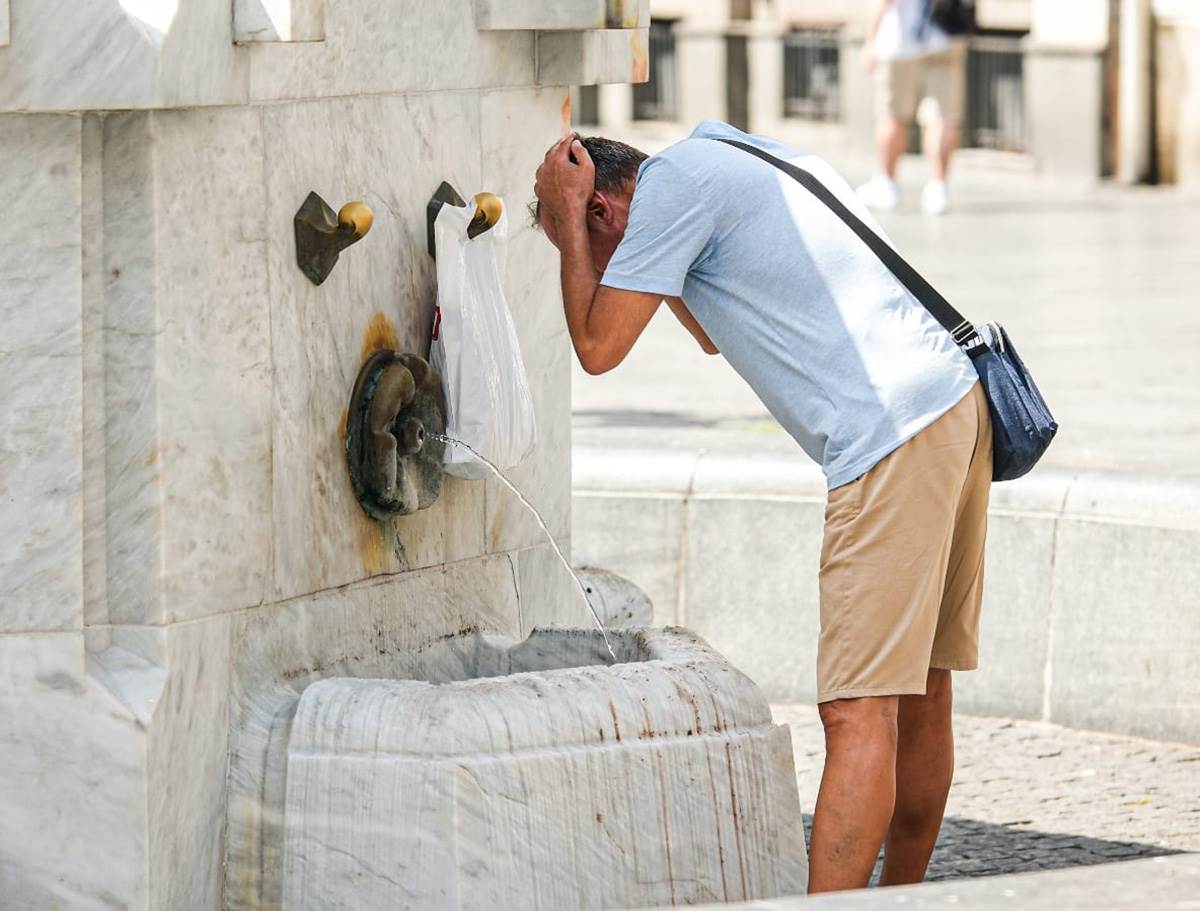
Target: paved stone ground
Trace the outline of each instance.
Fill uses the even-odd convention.
[[[1074,730],[1039,722],[960,716],[955,717],[957,768],[942,832],[933,856],[928,878],[935,880],[1052,869],[1200,851],[1200,747],[1167,743]],[[810,825],[824,759],[823,738],[815,706],[783,704],[773,707],[776,722],[791,725],[801,806]]]

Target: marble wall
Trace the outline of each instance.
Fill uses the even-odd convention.
[[[358,365],[379,346],[425,353],[435,297],[433,262],[425,251],[425,201],[444,178],[465,194],[487,189],[504,197],[513,217],[505,287],[533,388],[541,436],[536,454],[512,473],[566,546],[570,529],[569,346],[558,297],[555,252],[522,217],[541,155],[566,124],[566,85],[580,77],[629,81],[645,68],[644,3],[612,3],[595,31],[565,30],[551,1],[522,0],[523,29],[483,30],[486,0],[168,2],[0,0],[0,193],[10,214],[0,224],[0,675],[0,885],[6,906],[26,908],[221,908],[243,885],[223,882],[229,844],[225,778],[239,761],[230,736],[251,703],[245,656],[256,655],[289,680],[396,671],[392,657],[470,627],[519,635],[537,624],[587,622],[539,529],[498,484],[449,479],[436,507],[385,526],[365,518],[350,492],[342,443],[344,412]],[[360,198],[375,210],[374,228],[317,288],[295,266],[291,217],[311,189],[335,206]],[[539,71],[538,46],[587,45],[590,57]],[[274,34],[247,23],[288,15]]]

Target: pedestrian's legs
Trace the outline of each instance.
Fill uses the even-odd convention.
[[[898,696],[833,699],[818,706],[826,738],[826,759],[814,815],[810,849],[809,893],[814,893],[866,887],[892,816],[895,803]]]
[[[881,170],[889,179],[895,180],[898,163],[907,145],[907,131],[903,122],[885,113],[880,115],[876,128],[876,138]]]
[[[924,127],[923,144],[930,172],[930,177],[932,181],[945,182],[951,158],[958,146],[959,138],[959,130],[957,122],[947,120],[943,115],[933,119]]]
[[[952,688],[950,671],[936,668],[928,672],[926,695],[901,695],[899,702],[895,808],[885,840],[885,861],[879,885],[894,885],[919,882],[923,879],[941,824],[953,773]]]

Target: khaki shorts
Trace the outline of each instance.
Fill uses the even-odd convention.
[[[946,50],[930,55],[893,61],[879,61],[874,73],[875,107],[877,117],[886,112],[897,121],[906,122],[913,120],[922,99],[929,98],[934,102],[943,122],[956,125],[961,121],[965,94],[965,43],[956,40]]]
[[[818,702],[866,696],[924,693],[929,668],[964,670],[976,668],[988,502],[992,475],[992,432],[986,397],[978,383],[964,399],[856,481],[829,491],[820,569],[820,633],[817,668]]]

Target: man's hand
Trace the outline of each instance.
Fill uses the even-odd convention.
[[[586,219],[586,206],[594,191],[595,179],[595,168],[586,149],[573,133],[559,141],[549,149],[542,164],[536,172],[535,194],[543,211],[558,224],[583,223]]]
[[[874,41],[864,43],[862,50],[861,57],[863,67],[868,73],[872,73],[876,69],[878,62],[874,45]]]
[[[867,72],[873,72],[878,64],[876,45],[876,40],[880,23],[885,12],[895,0],[874,0],[868,12],[865,35],[861,58],[863,66]]]

